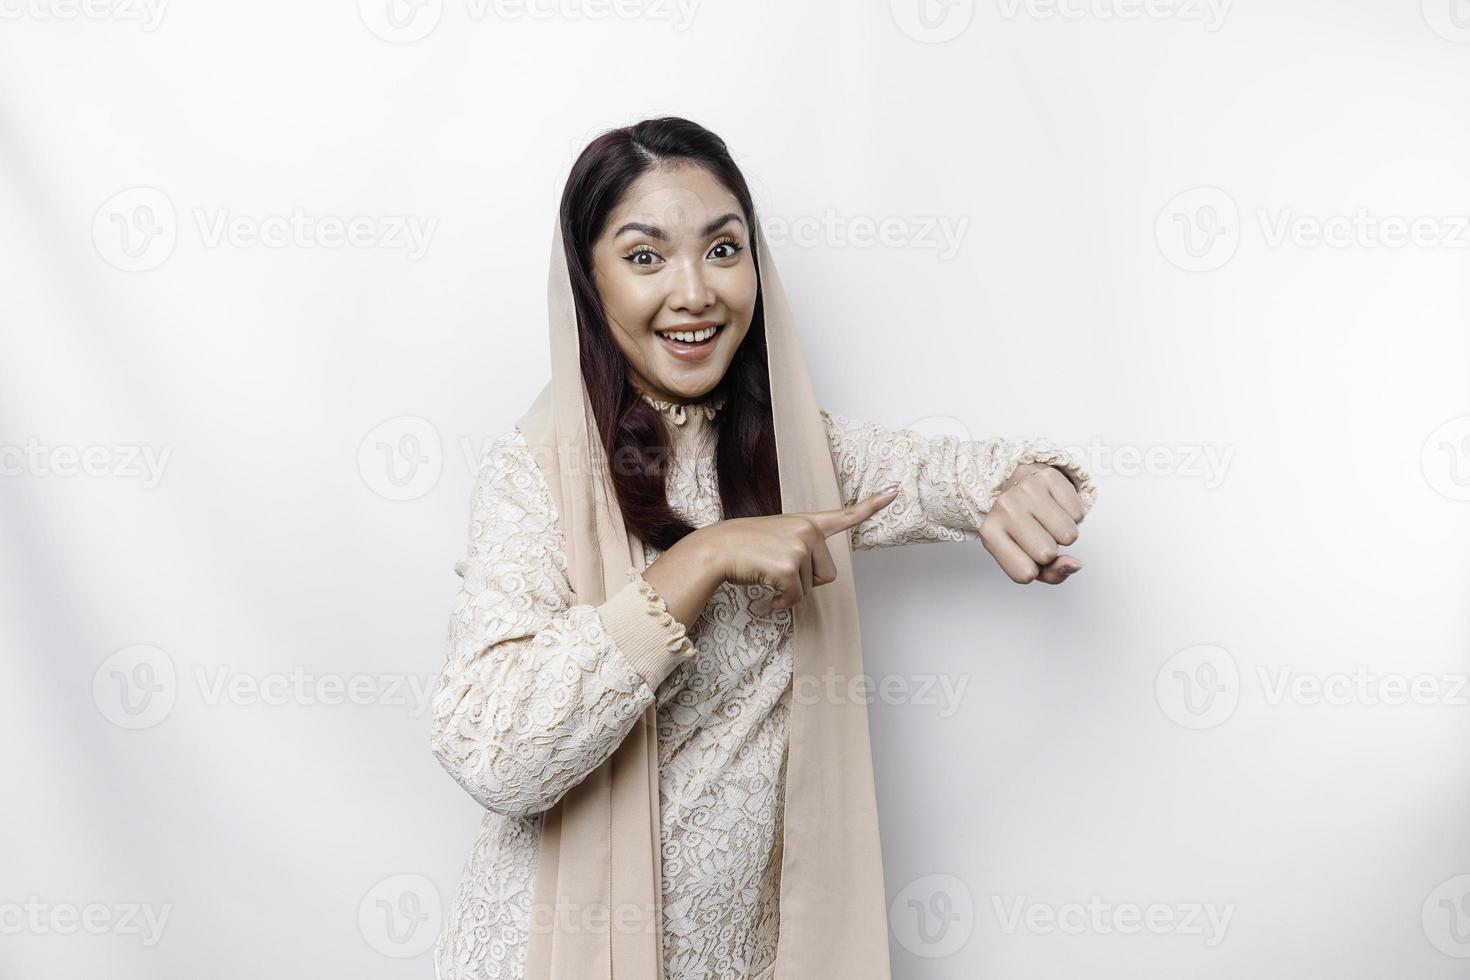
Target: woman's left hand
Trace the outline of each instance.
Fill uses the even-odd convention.
[[[1017,468],[981,523],[979,537],[987,550],[1012,580],[1023,585],[1037,579],[1050,584],[1059,584],[1083,566],[1076,556],[1059,554],[1060,547],[1071,545],[1078,539],[1078,524],[1086,517],[1082,502],[1071,482],[1060,470],[1047,464],[1027,463]]]

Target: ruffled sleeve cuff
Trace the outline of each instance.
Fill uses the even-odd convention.
[[[671,615],[663,598],[636,568],[628,568],[628,583],[598,608],[606,633],[631,666],[654,691],[679,664],[695,659],[696,651],[684,625]]]
[[[1074,462],[1070,455],[1060,448],[1045,440],[1038,439],[1021,443],[1021,451],[1012,458],[1005,468],[999,486],[1004,487],[1019,466],[1028,463],[1038,463],[1052,466],[1060,470],[1069,479],[1081,500],[1085,514],[1089,512],[1095,504],[1098,490],[1093,475]]]

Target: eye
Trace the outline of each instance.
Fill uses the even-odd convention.
[[[726,236],[714,243],[710,251],[710,257],[717,259],[727,259],[734,258],[744,249],[734,237]],[[627,261],[636,266],[649,267],[655,264],[655,260],[661,260],[656,250],[646,245],[641,245],[622,257]],[[725,254],[713,254],[721,248],[729,249]],[[646,255],[651,257],[649,261],[642,261],[641,257]]]
[[[730,250],[727,254],[716,257],[721,258],[733,258],[743,251],[743,247],[732,236],[726,236],[717,241],[711,250],[712,252],[716,249],[723,247],[728,246]]]
[[[639,261],[639,257],[646,255],[658,258],[658,253],[653,249],[645,245],[638,248],[624,256],[625,260],[636,266],[642,266],[646,267],[652,265],[652,262],[643,262]]]

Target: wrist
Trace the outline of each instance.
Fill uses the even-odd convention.
[[[997,496],[1019,484],[1037,472],[1051,468],[1050,464],[1035,462],[1027,462],[1017,466],[1012,473],[1001,485],[997,492]]]
[[[695,567],[702,586],[707,588],[711,593],[727,580],[724,551],[707,528],[699,528],[684,537],[675,547],[687,548],[690,553],[691,564]]]

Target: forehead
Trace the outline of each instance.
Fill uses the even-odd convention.
[[[671,168],[655,168],[640,176],[632,185],[609,217],[608,230],[613,231],[626,221],[634,221],[659,227],[672,236],[697,235],[713,217],[731,212],[742,214],[738,199],[703,166],[685,163]]]

